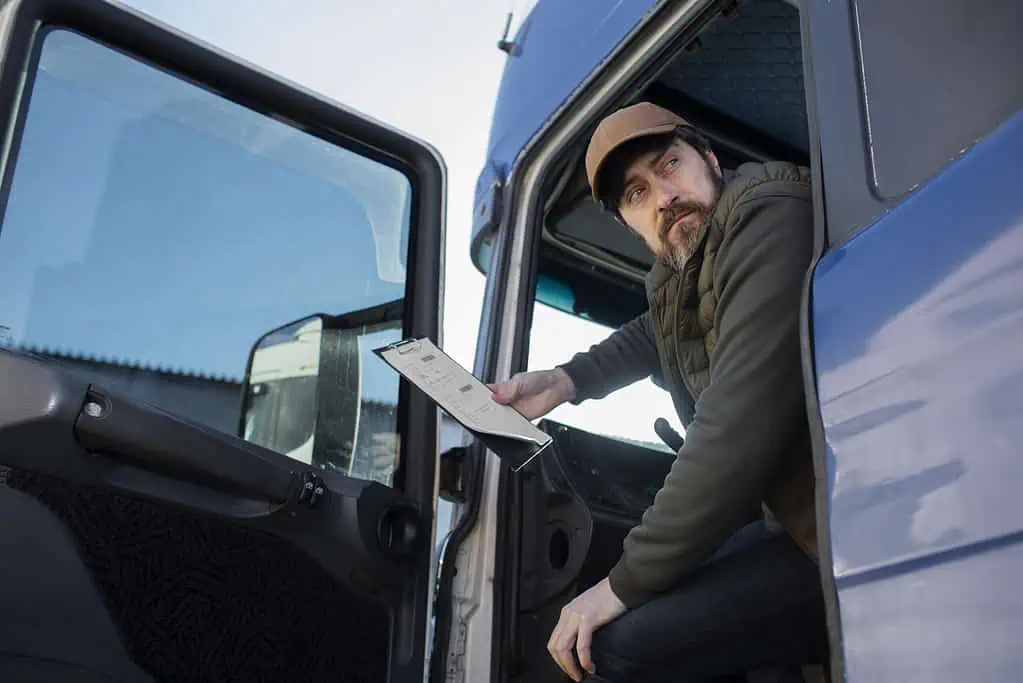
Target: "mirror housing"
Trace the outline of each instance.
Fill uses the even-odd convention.
[[[313,315],[278,327],[261,336],[250,349],[243,385],[242,401],[238,432],[240,438],[308,464],[313,464],[315,438],[319,415],[319,398],[324,377],[321,371],[321,360],[324,350],[326,315]],[[344,413],[354,425],[357,421],[358,401],[354,406],[347,406]],[[356,365],[356,397],[358,388],[358,356],[356,343],[355,361]],[[354,429],[350,440],[354,441]]]
[[[302,462],[320,467],[330,462],[343,474],[350,474],[357,441],[362,404],[362,352],[360,338],[377,330],[401,322],[404,312],[404,298],[339,316],[316,314],[285,324],[266,333],[257,340],[250,350],[243,386],[238,429],[239,437]]]

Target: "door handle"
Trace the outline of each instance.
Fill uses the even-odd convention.
[[[165,412],[154,406],[131,401],[92,384],[74,426],[75,437],[83,448],[148,471],[231,495],[282,505],[295,494],[298,483],[292,469],[265,456],[261,447]]]

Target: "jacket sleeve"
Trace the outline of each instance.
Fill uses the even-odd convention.
[[[577,394],[573,403],[578,404],[588,399],[602,398],[616,390],[660,372],[659,358],[648,311],[631,321],[585,352],[577,354],[572,360],[561,366],[573,380]]]
[[[750,516],[750,511],[762,504],[769,482],[784,454],[785,444],[806,427],[799,330],[801,291],[812,258],[813,221],[808,189],[789,186],[770,195],[760,195],[743,200],[734,208],[729,221],[735,221],[718,251],[714,285],[719,299],[714,319],[719,338],[711,359],[710,380],[696,404],[694,419],[687,430],[685,443],[655,500],[625,540],[623,556],[610,574],[611,588],[627,606],[634,607],[668,588],[710,557]]]

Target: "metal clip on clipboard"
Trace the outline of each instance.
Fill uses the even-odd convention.
[[[399,355],[404,355],[418,351],[420,346],[418,339],[411,338],[392,344],[384,348],[396,350]]]
[[[427,338],[409,338],[373,351],[412,384],[423,392],[436,404],[475,436],[517,472],[524,467],[552,443],[552,438],[512,408],[496,403],[489,388]]]

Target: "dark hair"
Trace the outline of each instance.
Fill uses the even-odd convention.
[[[711,150],[709,141],[700,133],[691,127],[680,126],[670,133],[643,137],[623,143],[609,155],[598,175],[597,197],[602,208],[622,220],[619,210],[620,203],[625,190],[624,182],[626,169],[638,158],[651,153],[662,155],[677,141],[685,142],[698,151],[702,156],[707,157]]]

